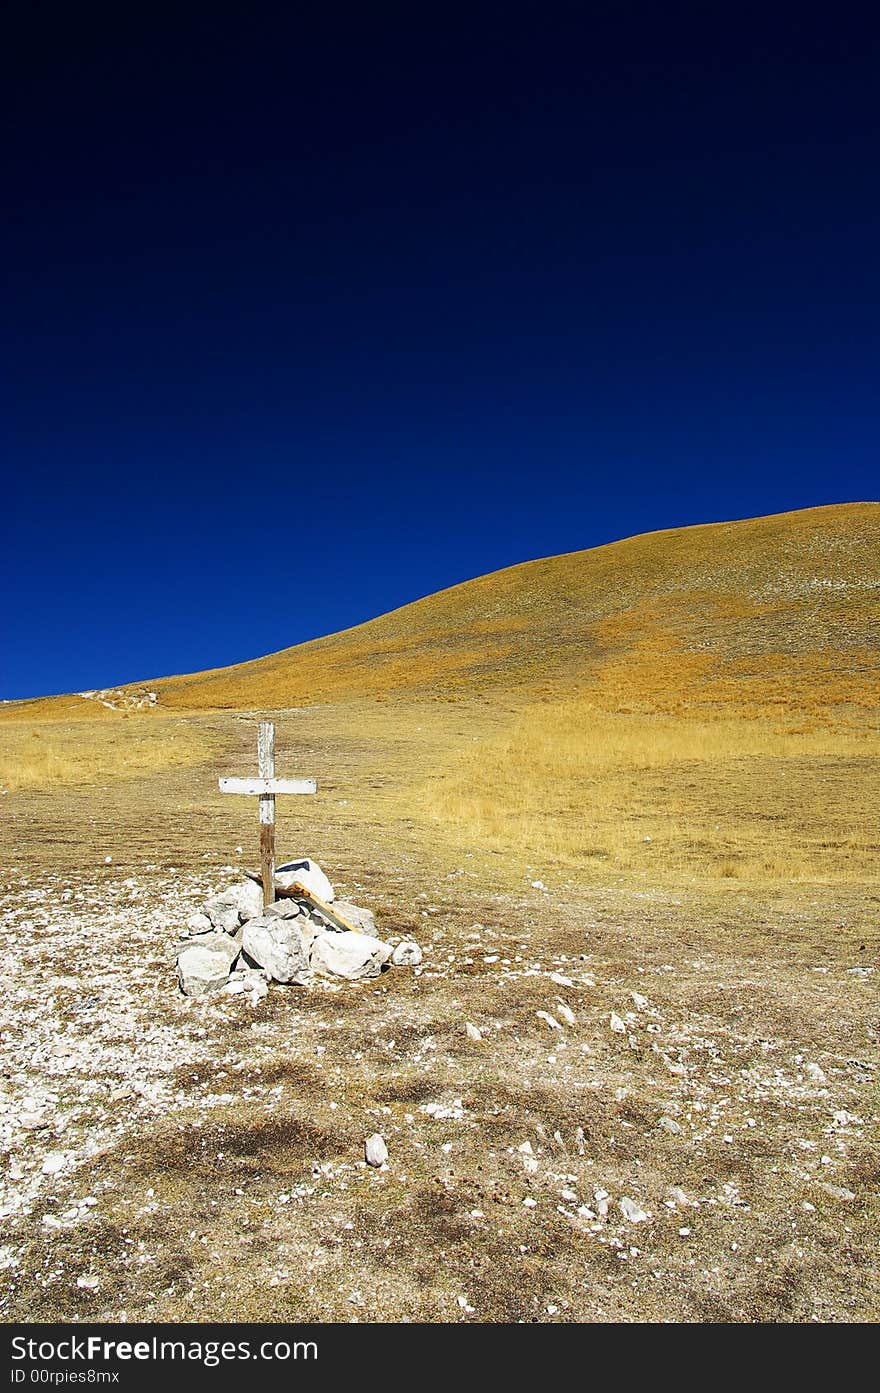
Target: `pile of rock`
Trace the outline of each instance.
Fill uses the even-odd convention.
[[[360,931],[339,931],[306,902],[282,897],[264,909],[262,886],[249,880],[234,885],[210,901],[186,923],[177,952],[177,971],[181,992],[190,997],[210,992],[249,993],[255,1001],[268,992],[268,981],[304,985],[314,974],[351,980],[374,977],[390,966],[418,965],[423,957],[417,943],[405,938],[394,947],[380,939],[372,911],[344,901],[336,901],[333,888],[317,864],[308,857],[278,869],[275,888],[285,888],[298,880]]]

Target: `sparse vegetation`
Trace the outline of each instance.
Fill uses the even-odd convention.
[[[199,764],[210,756],[212,745],[189,722],[122,717],[64,724],[43,722],[34,727],[26,723],[7,723],[0,727],[0,787],[9,793],[68,785],[106,784],[172,768]]]

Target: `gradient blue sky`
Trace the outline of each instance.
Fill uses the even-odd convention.
[[[803,6],[615,4],[321,7],[280,17],[273,7],[145,9],[139,14],[33,7],[14,44],[3,96],[11,154],[5,179],[1,697],[73,690],[236,662],[359,622],[434,590],[523,559],[583,548],[646,530],[878,496],[879,26],[843,5],[812,19]]]

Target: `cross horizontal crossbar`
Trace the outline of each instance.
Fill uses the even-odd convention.
[[[303,780],[275,777],[263,778],[219,778],[219,790],[224,793],[265,796],[280,794],[314,794],[317,788],[315,780]]]

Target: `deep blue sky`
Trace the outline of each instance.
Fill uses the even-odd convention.
[[[577,549],[650,529],[878,496],[880,35],[840,4],[812,19],[803,5],[616,4],[589,5],[291,7],[285,18],[264,7],[115,7],[120,13],[34,6],[6,57],[7,169],[4,177],[3,600],[0,697],[72,690],[230,663],[350,625],[452,583],[528,558]]]

